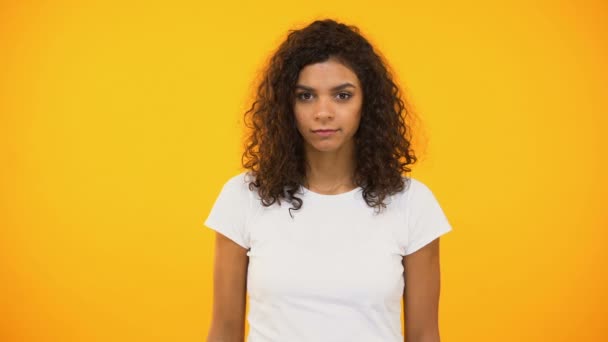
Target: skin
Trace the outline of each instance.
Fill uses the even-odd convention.
[[[244,342],[245,324],[246,298],[246,288],[247,270],[249,259],[247,255],[247,250],[221,234],[216,233],[214,262],[213,299],[213,306],[211,327],[207,337],[207,342]]]
[[[301,71],[296,85],[294,111],[298,130],[304,139],[307,164],[307,189],[322,194],[338,194],[354,189],[353,174],[355,167],[355,146],[353,138],[359,126],[363,96],[361,86],[355,73],[350,69],[333,58],[326,61],[306,66]],[[216,233],[216,248],[214,264],[214,298],[212,323],[207,342],[221,342],[244,341],[246,297],[246,284],[248,260],[247,250],[221,234]],[[405,287],[403,293],[406,333],[403,340],[410,342],[439,342],[438,309],[440,283],[439,250],[439,237],[417,251],[403,258]],[[330,136],[321,136],[313,132],[318,129],[333,129],[338,130]]]
[[[351,190],[356,187],[353,182],[355,144],[353,138],[358,128],[360,123],[363,94],[358,78],[354,72],[333,58],[326,61],[306,66],[301,70],[296,84],[294,112],[298,130],[304,139],[307,165],[307,188],[313,191],[324,194],[337,194]],[[337,132],[330,136],[325,137],[312,132],[318,129],[337,129]]]
[[[440,268],[439,243],[440,239],[439,237],[415,252],[404,257],[403,258],[405,285],[403,296],[404,303],[403,307],[405,315],[405,328],[404,341],[413,342],[440,342],[438,318],[438,311],[440,291]]]

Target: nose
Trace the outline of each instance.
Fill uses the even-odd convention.
[[[315,118],[318,119],[329,119],[333,117],[333,111],[334,109],[332,105],[331,100],[324,97],[319,97],[319,100],[317,101],[317,105],[315,109]]]

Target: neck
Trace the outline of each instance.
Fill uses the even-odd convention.
[[[306,155],[307,164],[306,169],[306,182],[305,186],[312,191],[329,194],[345,192],[355,188],[354,179],[355,161],[354,148],[353,144],[349,144],[336,151],[325,152],[307,148]]]

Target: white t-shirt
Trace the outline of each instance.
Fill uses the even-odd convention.
[[[253,180],[249,173],[244,172],[231,178],[225,183],[204,224],[208,227],[224,235],[248,250],[249,261],[247,277],[247,290],[249,297],[249,310],[247,318],[249,325],[248,342],[287,341],[344,342],[403,341],[401,330],[401,300],[404,288],[402,257],[414,252],[452,229],[442,209],[430,189],[420,181],[409,177],[404,191],[384,199],[387,206],[379,215],[364,202],[360,187],[345,193],[334,195],[319,194],[302,187],[299,196],[303,201],[302,209],[291,211],[294,218],[289,215],[291,204],[285,201],[268,207],[263,207],[256,192],[248,189],[248,181]]]

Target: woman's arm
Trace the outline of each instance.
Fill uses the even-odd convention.
[[[440,342],[438,319],[438,309],[440,289],[439,239],[439,237],[417,251],[403,258],[405,285],[403,297],[404,301],[405,331],[405,341],[410,342]]]
[[[248,259],[247,250],[220,233],[216,233],[215,253],[214,262],[214,274],[213,307],[211,327],[207,338],[207,342],[244,342],[246,299],[246,286]]]

